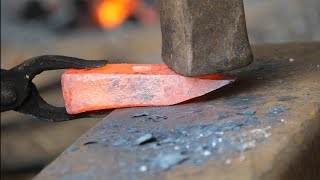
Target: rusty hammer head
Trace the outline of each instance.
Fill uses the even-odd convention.
[[[162,37],[162,59],[172,70],[179,74],[186,76],[199,76],[228,71],[242,67],[251,63],[253,59],[252,53],[247,34],[243,4],[243,0],[234,0],[230,1],[212,0],[160,0],[160,10]]]

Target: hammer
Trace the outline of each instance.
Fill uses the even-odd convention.
[[[243,0],[234,0],[230,1],[226,0],[160,0],[160,17],[162,36],[162,58],[165,64],[169,66],[174,71],[179,74],[186,76],[199,76],[228,71],[243,67],[249,64],[254,60],[248,38],[245,19]]]

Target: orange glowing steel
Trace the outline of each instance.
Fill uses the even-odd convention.
[[[131,14],[135,4],[138,0],[102,0],[99,4],[96,10],[96,13],[99,24],[103,27],[107,29],[114,29],[116,28],[124,22]]]
[[[167,66],[163,64],[110,64],[99,68],[78,70],[74,69],[69,69],[63,74],[61,79],[63,94],[65,101],[67,112],[71,114],[77,114],[82,112],[107,109],[130,107],[155,106],[162,106],[173,105],[205,94],[233,82],[232,78],[222,75],[216,74],[199,77],[185,77],[175,73]]]

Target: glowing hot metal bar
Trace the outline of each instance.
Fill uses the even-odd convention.
[[[165,65],[151,64],[110,64],[100,68],[80,70],[72,69],[66,71],[62,76],[63,95],[65,100],[67,112],[71,114],[75,114],[88,111],[105,109],[144,106],[158,106],[173,105],[205,94],[228,84],[233,81],[231,78],[221,75],[211,75],[199,77],[186,77],[176,74]]]

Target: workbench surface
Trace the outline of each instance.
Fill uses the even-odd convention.
[[[263,45],[253,46],[255,61],[249,66],[227,74],[237,78],[235,83],[196,99],[175,106],[159,107],[127,108],[115,110],[80,138],[39,174],[36,179],[137,179],[268,179],[314,179],[320,176],[320,157],[319,153],[320,145],[320,42],[312,43],[295,43],[276,45]]]

